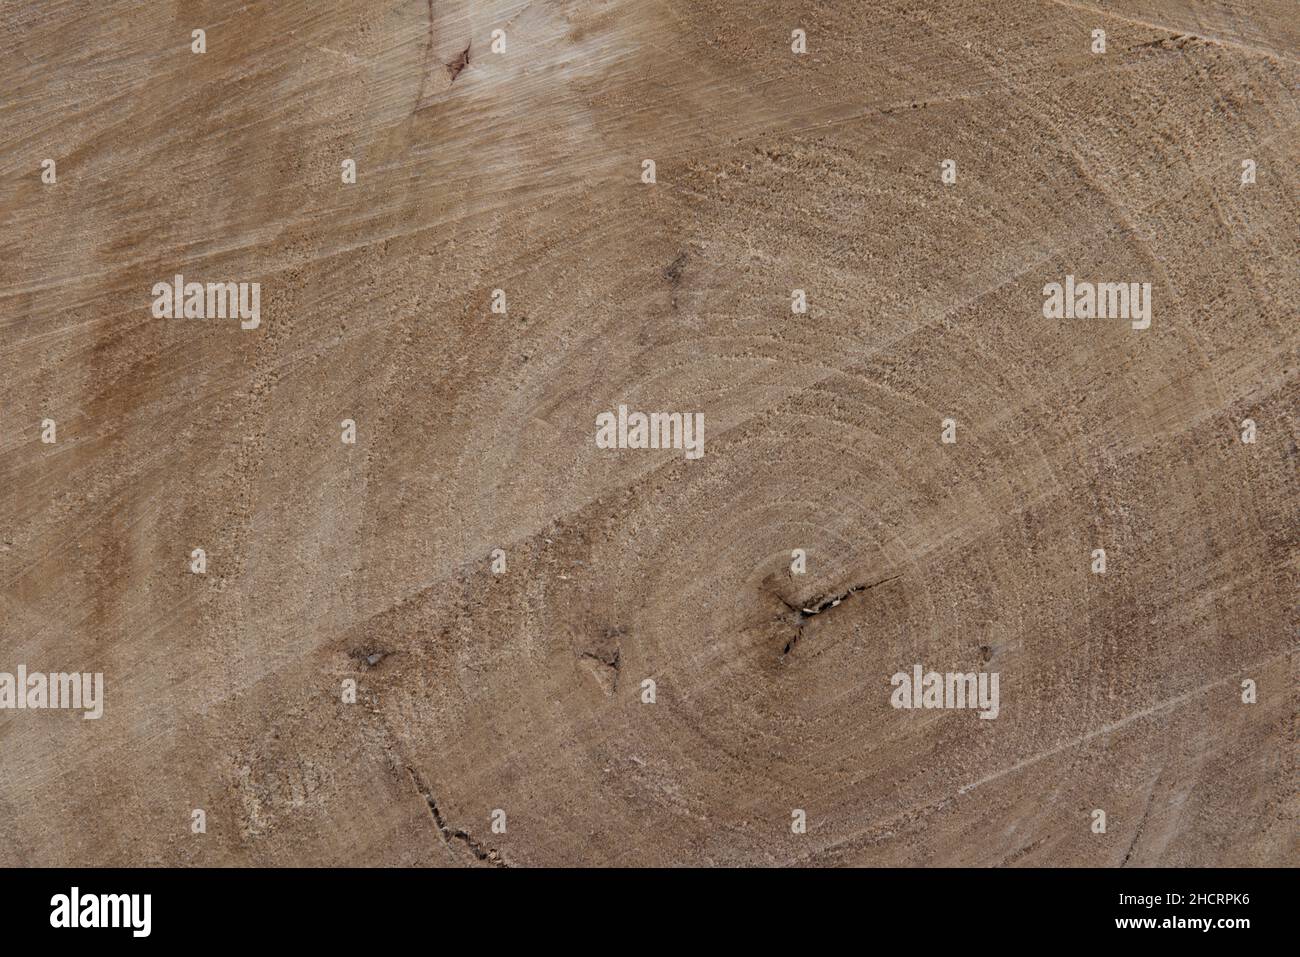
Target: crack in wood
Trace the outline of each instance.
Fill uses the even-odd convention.
[[[795,636],[783,647],[782,657],[789,654],[802,637],[804,626],[809,619],[827,612],[860,592],[867,591],[896,580],[902,577],[902,572],[876,581],[853,586],[838,595],[817,599],[810,603],[812,607],[792,604],[778,593],[773,592],[781,603],[797,615]]]
[[[463,842],[479,861],[498,867],[505,867],[509,866],[495,849],[485,847],[471,835],[462,829],[450,827],[443,816],[431,791],[414,768],[407,764],[406,769],[414,785],[426,802],[436,827],[445,842],[450,845],[453,840]]]

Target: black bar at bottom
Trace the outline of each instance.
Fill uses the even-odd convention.
[[[454,947],[448,929],[481,934],[483,945],[507,944],[513,939],[537,943],[563,935],[586,946],[650,946],[720,938],[731,944],[752,940],[770,945],[773,934],[835,931],[863,940],[957,947],[1033,934],[1028,940],[1177,940],[1181,946],[1193,937],[1229,947],[1263,930],[1279,936],[1293,926],[1285,887],[1294,874],[1280,869],[1043,870],[1039,869],[645,870],[105,869],[10,869],[0,871],[0,903],[6,944],[36,938],[52,943],[75,934],[77,944],[116,942],[130,946],[147,942],[324,945],[333,948],[436,939]]]

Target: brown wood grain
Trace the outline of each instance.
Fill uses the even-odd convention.
[[[104,673],[105,714],[0,709],[0,865],[440,865],[1258,865],[1296,862],[1297,282],[1300,37],[1290,1],[1203,0],[776,3],[772,0],[221,0],[12,0],[0,16],[0,668]],[[1065,277],[1152,283],[1153,322],[1044,319],[1042,288]],[[892,709],[890,676],[913,667],[1001,674],[1001,712]],[[704,413],[706,452],[597,449],[594,419],[616,408]],[[260,322],[153,317],[151,288],[180,274],[196,282],[260,282]],[[807,575],[790,574],[791,550],[807,551]],[[791,290],[807,291],[808,314],[791,314]],[[808,54],[790,52],[792,29],[807,31]],[[1092,549],[1107,550],[1107,573],[1090,573]],[[1090,53],[1092,29],[1106,29],[1107,53]],[[942,159],[957,160],[957,183],[940,182]],[[939,441],[944,418],[958,421],[956,444]]]

